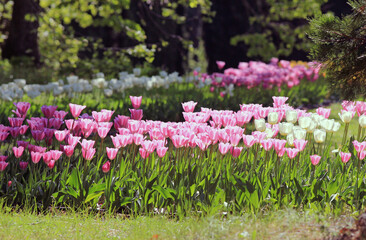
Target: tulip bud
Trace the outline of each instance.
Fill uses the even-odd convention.
[[[104,165],[103,163],[102,170],[105,174],[106,173],[109,172],[110,168],[110,161],[107,161]]]

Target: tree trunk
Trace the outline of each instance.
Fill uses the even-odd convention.
[[[41,9],[37,0],[14,0],[14,4],[13,8],[12,19],[9,28],[9,34],[3,47],[2,52],[2,57],[7,59],[11,59],[13,57],[21,57],[26,56],[31,57],[36,65],[40,65],[40,55],[38,45],[38,41],[37,32],[39,25],[37,18],[33,21],[26,21],[25,16],[29,14],[36,18]]]

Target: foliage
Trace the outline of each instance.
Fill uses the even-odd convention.
[[[365,85],[366,73],[365,67],[366,61],[365,55],[366,31],[365,27],[366,19],[366,1],[348,1],[352,7],[353,13],[342,18],[335,17],[329,14],[325,14],[312,20],[309,35],[315,44],[311,52],[312,58],[322,62],[332,91],[337,93],[347,99],[353,99],[359,96],[366,97],[366,89]]]
[[[265,61],[269,61],[273,57],[283,57],[290,56],[296,50],[308,51],[311,47],[311,43],[305,34],[309,27],[307,23],[307,19],[321,14],[321,5],[327,2],[329,0],[316,0],[294,1],[280,0],[282,1],[268,0],[264,1],[256,1],[256,5],[252,7],[259,10],[263,4],[268,6],[268,10],[264,10],[265,13],[252,16],[250,20],[251,27],[248,33],[236,36],[231,39],[231,43],[235,45],[242,41],[249,46],[247,54],[248,57],[256,57]]]

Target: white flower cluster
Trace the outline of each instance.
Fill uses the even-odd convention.
[[[171,83],[183,83],[183,78],[176,72],[169,74],[162,70],[159,75],[149,77],[147,76],[140,76],[141,72],[141,69],[135,68],[132,74],[127,72],[119,72],[119,79],[112,79],[108,81],[105,78],[103,73],[98,73],[95,79],[90,81],[83,79],[81,79],[77,76],[70,76],[66,78],[66,83],[62,80],[42,85],[43,84],[26,84],[26,79],[16,79],[12,82],[0,85],[0,100],[11,101],[22,98],[24,94],[28,95],[31,99],[35,98],[43,93],[49,93],[57,96],[64,94],[70,98],[74,97],[75,93],[88,93],[93,91],[93,89],[103,89],[105,96],[109,97],[110,96],[117,92],[122,93],[127,89],[138,87],[148,90],[159,87],[163,87],[168,88]],[[189,77],[185,79],[188,82],[197,81],[197,78]]]

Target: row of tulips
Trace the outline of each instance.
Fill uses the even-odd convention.
[[[231,68],[225,69],[223,73],[218,72],[211,74],[201,74],[200,79],[206,84],[211,85],[211,92],[216,88],[221,89],[225,88],[225,90],[221,92],[221,96],[227,94],[232,95],[233,88],[238,87],[245,87],[249,89],[260,86],[265,89],[270,89],[277,87],[280,92],[281,90],[281,86],[285,85],[289,88],[300,84],[301,80],[305,78],[309,81],[316,81],[319,77],[320,64],[313,62],[302,64],[291,64],[291,62],[283,60],[279,61],[277,58],[273,58],[269,64],[262,62],[255,61],[239,63],[238,68]],[[223,69],[226,63],[222,61],[217,61],[217,65],[219,69]],[[194,73],[198,75],[200,73],[196,72]]]
[[[103,73],[98,73],[96,78],[90,81],[85,79],[82,79],[77,76],[68,76],[65,81],[61,79],[57,82],[52,82],[45,84],[27,84],[26,79],[15,79],[12,82],[0,85],[0,98],[5,101],[13,101],[17,99],[22,99],[25,94],[32,99],[39,97],[43,93],[50,93],[54,96],[61,96],[71,98],[78,94],[84,93],[84,94],[92,92],[94,90],[101,90],[107,98],[116,93],[122,93],[129,89],[136,88],[141,88],[149,90],[153,88],[159,88],[161,87],[168,88],[170,84],[179,83],[183,83],[183,78],[176,72],[169,74],[162,70],[159,75],[149,77],[147,76],[140,76],[142,70],[137,68],[131,73],[123,72],[119,73],[119,78],[117,79],[106,80]],[[186,78],[185,80],[190,82],[194,81],[194,78]]]
[[[319,108],[313,113],[293,108],[286,103],[287,97],[273,97],[273,107],[264,107],[259,104],[242,104],[239,111],[204,109],[198,112],[193,112],[197,103],[193,101],[182,103],[185,122],[166,122],[143,120],[143,111],[140,107],[142,97],[131,97],[130,116],[117,115],[112,119],[114,111],[110,110],[93,111],[90,115],[82,112],[86,106],[69,103],[71,119],[68,112],[57,110],[57,106],[42,106],[43,117],[26,117],[31,103],[23,102],[15,103],[14,117],[9,117],[9,126],[0,125],[0,139],[2,155],[0,159],[1,195],[7,205],[27,203],[34,207],[65,206],[87,206],[131,213],[158,212],[185,213],[197,210],[207,212],[224,210],[229,212],[247,210],[257,211],[265,206],[277,208],[286,205],[319,209],[330,208],[341,209],[345,206],[359,208],[364,205],[365,184],[363,180],[365,173],[361,160],[366,156],[366,143],[363,139],[363,130],[366,126],[366,102],[344,102],[340,117],[345,126],[345,140],[341,143],[335,143],[336,148],[332,150],[332,134],[340,129],[341,124],[333,119],[329,119],[330,109]],[[357,140],[347,138],[347,126],[357,111],[359,122]]]

